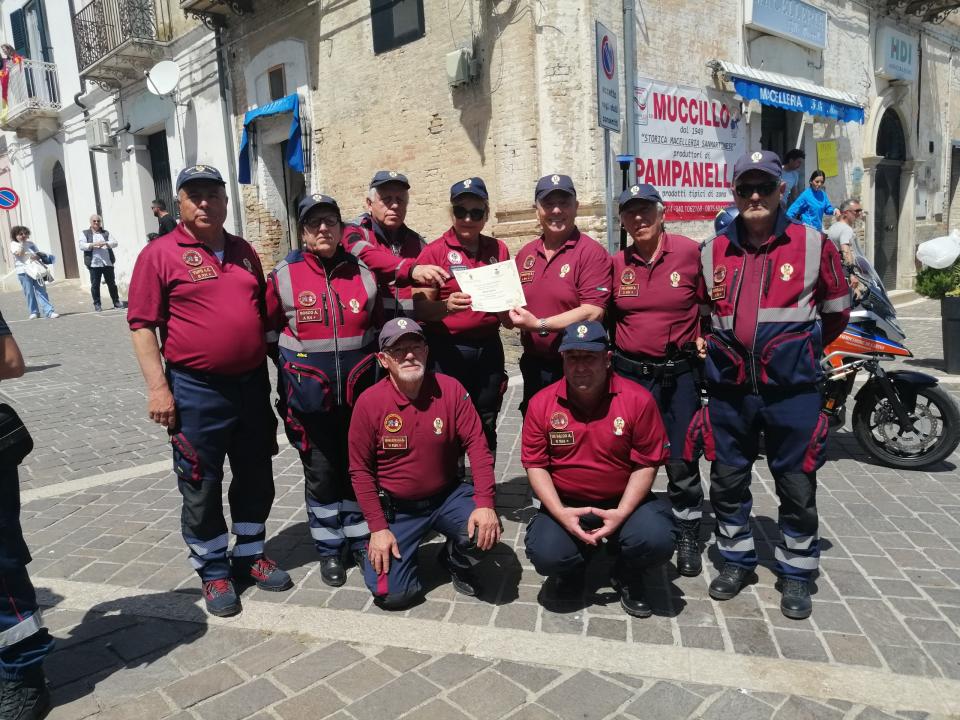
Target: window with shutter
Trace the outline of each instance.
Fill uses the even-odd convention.
[[[25,12],[21,9],[11,12],[10,16],[13,44],[17,53],[25,57],[29,57],[30,52]]]

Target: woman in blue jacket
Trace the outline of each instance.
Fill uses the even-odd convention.
[[[810,175],[809,187],[800,194],[787,211],[787,216],[798,221],[822,231],[822,219],[824,215],[838,215],[839,211],[833,207],[826,193],[822,188],[825,181],[825,173],[818,168]]]

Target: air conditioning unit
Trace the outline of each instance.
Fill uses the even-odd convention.
[[[94,119],[87,124],[86,129],[86,140],[88,145],[92,150],[101,151],[108,151],[115,148],[115,139],[111,131],[109,120],[99,119]]]
[[[445,55],[445,63],[448,85],[454,87],[469,83],[472,78],[475,74],[473,71],[473,55],[471,50],[465,48],[461,48]]]

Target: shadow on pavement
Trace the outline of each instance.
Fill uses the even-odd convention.
[[[47,364],[31,366],[27,366],[24,373],[39,372],[49,369],[60,367],[62,365],[59,363],[53,363],[51,364]]]

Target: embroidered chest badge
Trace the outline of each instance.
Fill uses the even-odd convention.
[[[349,306],[351,310],[354,314],[358,314],[360,311],[360,305],[359,301],[355,298],[351,298],[349,302]]]
[[[675,288],[679,287],[680,282],[681,278],[680,274],[675,271],[670,274],[670,282],[671,286]]]
[[[386,431],[392,433],[397,433],[402,429],[403,423],[402,418],[399,414],[391,413],[384,418],[383,424]]]
[[[204,260],[198,251],[193,250],[189,250],[184,252],[182,256],[183,261],[188,265],[193,267],[200,266]]]
[[[570,265],[565,263],[561,266],[559,276],[563,279],[569,273],[571,269]]]
[[[433,422],[434,433],[437,435],[441,435],[443,432],[443,422],[441,418],[437,417]]]
[[[308,289],[299,293],[297,299],[300,306],[307,307],[311,307],[315,305],[317,301],[317,295]]]
[[[447,260],[452,264],[460,264],[463,262],[463,258],[459,252],[455,250],[452,250],[448,252]]]
[[[780,273],[782,281],[789,281],[794,272],[794,267],[789,263],[784,263],[780,268]]]
[[[568,416],[563,411],[557,411],[552,414],[550,421],[550,426],[556,430],[563,430],[568,426],[569,422]]]
[[[625,425],[625,422],[623,418],[618,416],[613,420],[614,435],[618,436],[622,436]]]
[[[627,285],[631,285],[635,284],[636,280],[636,274],[634,269],[627,267],[622,271],[620,279],[622,284]]]
[[[529,255],[524,259],[523,266],[524,270],[529,270],[533,268],[535,263],[535,258],[533,255]]]
[[[713,274],[713,279],[715,284],[720,284],[724,282],[726,277],[726,266],[721,265],[716,267]]]

